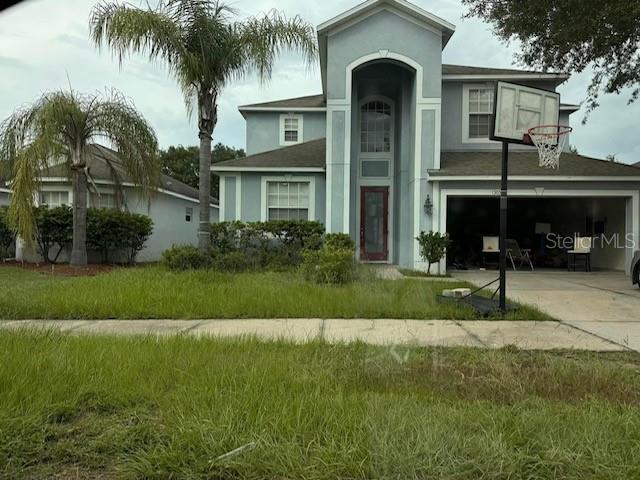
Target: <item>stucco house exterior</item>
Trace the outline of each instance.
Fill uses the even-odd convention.
[[[348,232],[357,244],[359,260],[394,264],[424,270],[415,238],[424,229],[450,233],[453,243],[447,257],[439,265],[440,272],[456,262],[466,262],[481,249],[482,235],[497,235],[500,143],[488,140],[494,84],[498,79],[553,90],[568,79],[566,74],[442,64],[442,54],[455,30],[454,25],[404,0],[369,0],[317,26],[323,93],[238,107],[246,122],[246,157],[214,164],[211,169],[221,177],[220,219],[253,221],[280,218],[314,219],[324,223],[328,232]],[[637,244],[640,233],[640,175],[637,168],[565,152],[558,170],[539,169],[537,153],[532,147],[512,145],[510,160],[510,235],[529,248],[537,248],[542,228],[562,234],[616,234]],[[605,245],[593,255],[593,267],[628,270],[634,245]],[[578,105],[561,104],[560,123],[568,125]]]
[[[199,213],[198,190],[166,175],[161,175],[159,188],[148,199],[142,196],[139,188],[133,185],[128,179],[124,170],[118,167],[119,161],[117,152],[103,146],[95,144],[89,147],[87,164],[91,181],[88,203],[88,207],[109,208],[122,208],[135,213],[139,213],[149,216],[153,222],[153,232],[136,258],[138,262],[159,261],[162,252],[175,244],[197,244],[197,236]],[[73,191],[64,164],[51,165],[46,171],[41,173],[41,183],[37,203],[41,205],[45,204],[51,207],[73,204]],[[38,254],[23,247],[22,242],[17,241],[16,256],[17,260],[34,261],[42,260]],[[212,197],[210,207],[212,223],[218,221],[218,200]],[[4,187],[0,192],[0,206],[10,204],[10,190]],[[98,261],[100,257],[96,252],[89,252],[89,259]],[[114,177],[119,179],[121,196],[117,198],[118,190],[115,186]],[[58,261],[67,261],[68,252],[63,252]]]

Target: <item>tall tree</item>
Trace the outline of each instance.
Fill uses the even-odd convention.
[[[477,17],[491,24],[498,37],[504,41],[515,39],[522,43],[522,52],[517,55],[517,59],[530,67],[574,73],[582,72],[589,67],[593,67],[593,75],[587,94],[587,115],[598,107],[599,93],[619,93],[626,88],[632,88],[629,104],[640,96],[640,2],[625,0],[541,0],[530,1],[516,0],[461,0],[470,8],[465,17]]]
[[[34,220],[33,215],[34,199],[38,192],[40,175],[47,167],[62,160],[66,165],[73,189],[73,238],[70,262],[73,266],[87,265],[86,227],[88,183],[87,168],[87,146],[99,139],[107,140],[118,150],[122,167],[133,182],[142,187],[143,194],[148,195],[158,184],[160,168],[157,152],[157,139],[150,125],[120,93],[113,91],[88,95],[81,95],[73,91],[58,91],[45,94],[32,104],[16,111],[0,125],[0,157],[6,160],[5,165],[12,182],[12,195],[8,213],[10,222],[18,234],[28,242],[32,241],[34,234]]]
[[[161,150],[160,155],[162,167],[162,172],[191,186],[197,189],[199,182],[199,148],[195,146],[186,147],[180,145],[168,147],[166,150]],[[218,142],[213,148],[212,153],[212,164],[223,161],[246,156],[244,150],[228,146]],[[219,194],[219,178],[212,173],[211,176],[211,195],[217,198]]]
[[[197,105],[198,118],[199,154],[199,198],[200,202],[199,247],[206,250],[210,246],[209,211],[210,176],[212,134],[218,119],[218,103],[223,87],[255,71],[263,82],[270,78],[275,60],[284,49],[304,54],[310,64],[316,59],[317,51],[313,27],[297,16],[289,19],[277,11],[244,20],[233,20],[235,12],[225,4],[214,0],[164,0],[155,8],[141,9],[129,4],[103,2],[93,8],[90,21],[91,36],[97,46],[107,45],[117,54],[121,66],[126,55],[133,52],[146,54],[151,61],[161,60],[165,62],[172,76],[178,81],[188,106]]]

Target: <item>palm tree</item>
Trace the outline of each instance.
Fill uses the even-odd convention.
[[[70,263],[74,266],[87,265],[86,228],[88,184],[87,147],[98,139],[106,140],[118,150],[122,167],[132,182],[140,186],[144,195],[149,195],[159,183],[160,166],[156,136],[149,124],[121,94],[116,91],[86,95],[80,95],[71,90],[46,93],[32,104],[17,110],[0,125],[0,158],[5,159],[5,176],[12,178],[12,194],[8,216],[17,233],[30,244],[34,236],[34,221],[33,208],[42,172],[53,163],[65,162],[73,188],[73,239]],[[114,178],[116,186],[120,183]]]
[[[105,43],[118,55],[120,66],[128,53],[145,53],[151,61],[163,60],[179,84],[190,112],[193,106],[197,104],[199,140],[199,188],[200,216],[198,236],[200,249],[207,249],[210,244],[209,206],[211,151],[212,134],[217,122],[219,96],[226,85],[255,71],[262,82],[269,81],[275,59],[284,50],[299,52],[306,56],[309,66],[316,59],[317,51],[313,27],[297,16],[289,20],[277,11],[244,20],[233,20],[234,10],[216,0],[161,0],[157,8],[142,9],[126,4],[103,2],[94,7],[90,18],[91,38],[99,48]]]

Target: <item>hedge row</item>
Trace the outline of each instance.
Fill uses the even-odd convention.
[[[223,222],[212,225],[212,248],[206,253],[193,246],[175,246],[163,253],[162,262],[170,270],[179,271],[193,269],[210,269],[227,272],[234,272],[289,269],[299,266],[306,279],[322,283],[343,283],[353,279],[355,268],[354,255],[355,245],[347,234],[323,234],[324,228],[319,222],[297,221],[270,221],[268,222]]]
[[[120,255],[124,253],[128,262],[133,263],[136,257],[153,231],[153,221],[145,215],[110,209],[101,209],[89,208],[87,212],[87,248],[99,251],[104,262],[108,262],[116,254]],[[55,264],[61,252],[70,248],[73,237],[73,217],[72,208],[67,205],[53,208],[40,207],[35,210],[36,236],[36,241],[45,260]]]

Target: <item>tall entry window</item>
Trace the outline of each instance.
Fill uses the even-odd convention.
[[[379,101],[371,101],[361,106],[360,117],[360,149],[361,153],[387,153],[391,152],[391,133],[392,129],[391,120],[391,106],[385,102]]]

